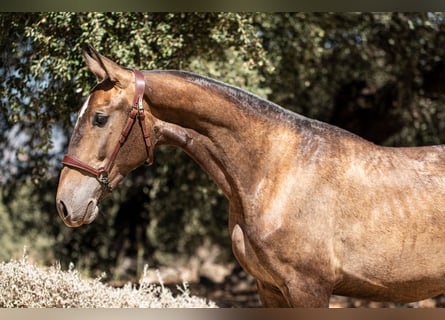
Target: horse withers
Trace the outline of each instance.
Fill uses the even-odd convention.
[[[138,71],[124,68],[90,48],[84,55],[88,67],[99,79],[80,111],[63,164],[56,199],[59,215],[67,226],[75,227],[92,222],[97,217],[99,203],[128,173],[148,160],[153,161],[153,148],[165,144],[179,147],[192,157],[222,190],[229,202],[229,227],[234,255],[244,269],[256,278],[261,301],[267,307],[328,307],[331,294],[335,294],[381,301],[406,302],[416,301],[442,293],[445,287],[445,147],[390,148],[378,146],[339,128],[298,115],[240,89],[212,79],[181,71]]]

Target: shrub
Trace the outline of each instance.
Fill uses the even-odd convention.
[[[156,285],[140,280],[138,288],[130,283],[121,288],[114,288],[101,282],[99,278],[95,279],[82,279],[79,273],[72,268],[66,271],[61,270],[60,265],[47,268],[40,268],[24,259],[17,261],[13,260],[0,263],[0,307],[18,308],[27,307],[96,308],[110,307],[115,308],[135,307],[146,308],[191,307],[217,307],[214,303],[198,297],[191,296],[185,284],[182,288],[178,288],[182,293],[175,297],[170,290],[161,285]]]

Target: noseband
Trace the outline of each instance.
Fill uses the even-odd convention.
[[[126,124],[122,130],[120,138],[115,147],[108,161],[104,167],[95,168],[68,154],[65,155],[62,161],[63,165],[80,170],[80,171],[88,173],[96,177],[102,186],[110,191],[113,189],[109,185],[109,174],[112,166],[119,151],[125,142],[137,117],[138,117],[145,143],[148,159],[147,157],[146,164],[151,165],[153,161],[152,145],[149,136],[145,120],[144,108],[142,102],[145,89],[145,80],[141,71],[133,70],[135,77],[135,83],[136,87],[132,105],[128,117]]]

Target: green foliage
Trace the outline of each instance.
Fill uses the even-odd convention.
[[[42,215],[40,209],[36,204],[43,202],[39,194],[34,191],[35,186],[28,181],[24,183],[22,187],[17,189],[17,194],[13,196],[7,195],[5,199],[5,194],[0,196],[0,240],[2,244],[0,248],[0,260],[6,260],[12,257],[17,257],[21,255],[24,247],[32,247],[34,252],[38,252],[40,256],[35,258],[46,262],[54,258],[52,250],[55,240],[51,231],[50,224],[50,217],[47,215]]]
[[[218,61],[218,68],[221,79],[243,86],[245,80],[249,79],[249,87],[257,87],[261,78],[256,81],[255,65],[267,65],[265,54],[250,22],[251,18],[241,14],[230,13],[85,13],[58,12],[54,13],[0,14],[0,24],[6,35],[0,39],[0,49],[2,53],[2,68],[0,74],[0,82],[4,84],[0,89],[1,96],[10,98],[2,100],[1,113],[4,119],[0,119],[9,130],[16,124],[23,131],[28,132],[28,146],[20,151],[28,158],[28,163],[21,167],[19,171],[28,174],[28,167],[41,168],[48,167],[48,153],[51,147],[51,126],[58,125],[64,128],[71,128],[73,113],[77,111],[83,98],[95,83],[94,76],[88,71],[83,60],[81,50],[90,44],[122,65],[142,69],[184,69],[203,71],[205,65],[191,64],[199,57],[204,63],[209,60]],[[222,70],[232,70],[230,63],[235,64],[241,68],[237,77],[231,77],[233,73]],[[36,177],[47,174],[45,169],[33,172]],[[68,135],[71,130],[65,130],[64,135]]]
[[[411,145],[439,143],[445,139],[443,126],[444,108],[439,107],[444,103],[444,77],[443,58],[445,54],[445,36],[444,15],[440,13],[327,13],[320,14],[305,13],[285,13],[270,15],[265,13],[255,18],[263,34],[263,43],[276,70],[272,76],[268,77],[267,85],[272,91],[271,98],[278,103],[300,113],[342,126],[378,143],[393,145]],[[343,114],[342,119],[338,119],[338,114]]]
[[[14,213],[20,210],[24,213],[23,220],[45,218],[36,230],[52,230],[41,235],[52,241],[54,256],[65,264],[72,261],[79,267],[109,271],[126,256],[140,255],[152,264],[163,262],[164,252],[190,254],[209,237],[228,245],[226,203],[221,194],[204,173],[187,157],[176,150],[161,149],[156,152],[157,163],[148,171],[138,170],[139,177],[131,176],[102,208],[102,214],[93,225],[74,230],[65,228],[56,214],[54,203],[56,184],[56,175],[64,148],[58,152],[52,146],[52,138],[69,137],[75,113],[95,82],[94,76],[86,69],[80,50],[90,44],[122,65],[142,69],[186,69],[214,77],[265,95],[268,89],[261,91],[259,69],[269,65],[250,15],[227,13],[61,13],[0,14],[0,22],[7,35],[0,44],[3,55],[3,68],[0,73],[0,81],[7,84],[1,88],[3,97],[16,97],[2,102],[1,111],[4,116],[0,121],[6,132],[20,132],[20,147],[14,140],[17,135],[5,136],[4,149],[17,154],[2,168],[5,198],[15,199],[6,203],[6,212]],[[16,197],[17,191],[34,192],[32,197]],[[14,221],[10,229],[24,231],[19,222]],[[24,184],[31,175],[37,185]],[[20,243],[33,237],[26,235]],[[66,145],[66,138],[59,141]]]
[[[67,229],[57,216],[54,203],[58,171],[77,110],[96,81],[86,67],[80,51],[89,44],[124,66],[145,69],[182,69],[197,72],[241,87],[300,113],[341,126],[375,142],[387,145],[418,145],[440,143],[445,140],[445,62],[445,22],[443,13],[139,13],[55,12],[51,13],[0,13],[0,26],[3,32],[0,42],[2,65],[0,69],[1,94],[0,117],[0,186],[2,193],[0,208],[0,259],[20,252],[23,245],[33,246],[47,262],[58,258],[65,266],[71,261],[83,269],[111,271],[128,257],[139,260],[127,270],[135,275],[144,262],[153,265],[170,262],[172,257],[193,254],[197,248],[209,239],[226,249],[223,259],[230,258],[229,236],[227,232],[227,203],[218,189],[193,161],[177,149],[166,147],[156,149],[154,165],[148,169],[142,168],[132,173],[102,206],[101,214],[93,224],[77,229]]]

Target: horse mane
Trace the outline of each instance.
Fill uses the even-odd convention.
[[[154,70],[146,72],[161,73],[168,73],[182,78],[199,86],[204,87],[221,96],[229,100],[238,107],[267,121],[275,121],[301,130],[303,128],[314,133],[338,136],[347,136],[363,140],[362,138],[350,132],[330,124],[306,117],[284,108],[272,102],[240,88],[211,78],[186,71],[178,70]]]

